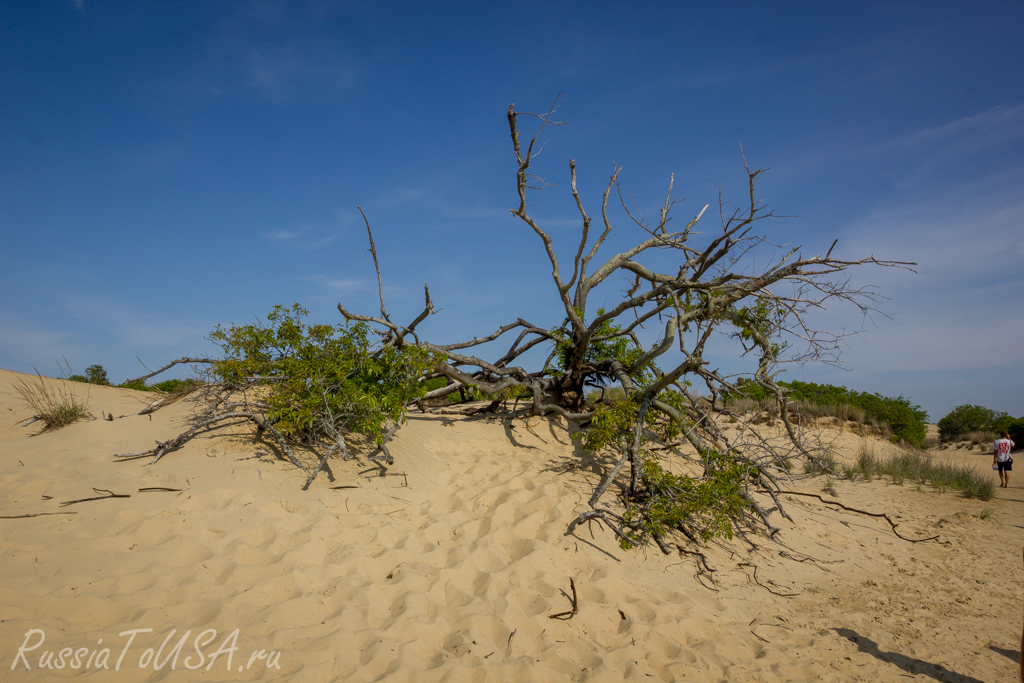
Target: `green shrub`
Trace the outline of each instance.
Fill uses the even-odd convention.
[[[308,325],[302,321],[307,312],[296,304],[289,308],[276,306],[267,317],[268,323],[215,329],[210,338],[221,345],[225,356],[213,364],[209,374],[227,387],[261,386],[267,393],[250,406],[263,411],[266,418],[283,435],[315,442],[322,438],[333,440],[346,431],[362,432],[381,444],[388,425],[402,420],[409,401],[425,392],[419,377],[437,361],[427,352],[409,345],[399,349],[392,346],[374,348],[369,339],[370,328],[361,322],[344,325]]]
[[[1024,418],[1020,418],[1010,422],[1004,429],[1009,433],[1011,438],[1019,447],[1024,446]]]
[[[997,427],[997,425],[1008,425],[1012,423],[1012,419],[1005,413],[1000,413],[985,407],[968,404],[955,407],[955,408],[938,422],[940,437],[943,442],[952,441],[968,433],[986,430],[991,431],[999,431],[1008,427]]]
[[[89,383],[98,385],[109,386],[111,385],[104,368],[100,365],[93,364],[87,367],[85,372],[86,380]]]

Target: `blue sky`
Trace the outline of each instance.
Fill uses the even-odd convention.
[[[821,365],[792,368],[785,376],[912,398],[936,420],[957,404],[974,403],[1024,416],[1024,225],[1024,4],[1019,2],[693,3],[131,2],[6,0],[0,11],[0,368],[56,374],[55,359],[66,357],[76,373],[97,362],[117,381],[144,373],[135,356],[154,369],[172,358],[213,352],[205,337],[217,323],[248,323],[278,304],[303,303],[317,322],[339,322],[336,303],[367,314],[376,311],[376,283],[358,205],[373,224],[391,312],[401,320],[417,314],[426,282],[440,311],[423,328],[430,339],[445,343],[484,334],[519,315],[547,328],[561,320],[538,239],[508,214],[516,199],[506,108],[543,112],[559,92],[567,127],[548,129],[536,168],[551,184],[531,210],[569,258],[580,225],[568,192],[568,159],[576,159],[582,196],[593,216],[614,163],[622,166],[622,186],[648,215],[655,212],[673,172],[680,221],[722,193],[735,203],[743,199],[742,144],[751,166],[771,168],[759,186],[761,198],[786,220],[765,226],[771,240],[820,254],[838,237],[837,254],[919,262],[918,274],[874,268],[853,272],[854,283],[877,286],[886,313],[865,321],[855,309],[836,307],[819,317],[823,324],[850,331],[842,369]],[[620,211],[611,247],[638,238]],[[712,360],[732,368],[728,348]]]

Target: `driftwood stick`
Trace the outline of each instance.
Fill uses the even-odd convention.
[[[553,619],[566,616],[570,618],[578,613],[578,599],[574,581],[571,577],[570,580],[570,585],[572,592],[572,609],[568,611],[556,614],[550,615],[548,619]]]
[[[179,492],[183,491],[182,489],[163,487],[147,487],[138,489],[138,492]]]
[[[154,464],[166,453],[179,447],[187,441],[198,431],[222,420],[235,418],[254,419],[252,413],[232,412],[212,417],[204,420],[185,432],[166,442],[157,442],[157,446],[149,450],[140,452],[114,455],[116,459],[128,459],[155,455],[155,459],[148,464]]]
[[[126,384],[137,382],[142,382],[152,377],[161,373],[178,364],[187,363],[195,363],[212,364],[216,362],[215,360],[198,358],[182,358],[172,362],[156,371],[138,378],[129,379],[124,382]]]
[[[0,519],[12,519],[27,518],[51,515],[70,515],[79,514],[75,511],[71,511],[67,512],[49,512],[26,514],[20,515],[0,516]]]
[[[93,487],[94,492],[107,494],[94,497],[80,499],[69,501],[61,502],[59,507],[64,507],[75,504],[85,502],[114,498],[130,498],[130,495],[126,494],[115,494],[111,491]]]
[[[828,500],[817,494],[784,490],[780,490],[779,493],[793,495],[797,495],[817,498],[824,503],[837,506],[848,511],[876,518],[884,518],[890,525],[894,534],[898,537],[909,542],[916,543],[939,539],[938,535],[930,537],[917,539],[909,538],[902,535],[896,530],[898,525],[885,513],[874,513],[850,507],[836,501]]]
[[[145,415],[149,414],[153,412],[158,408],[166,401],[166,396],[165,398],[161,398],[153,402],[146,407],[132,415]]]

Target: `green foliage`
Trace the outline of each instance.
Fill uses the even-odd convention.
[[[1013,419],[1005,413],[997,412],[982,406],[966,404],[955,408],[938,422],[940,437],[943,442],[951,441],[964,434],[982,430],[1000,431],[1007,428],[1013,423]]]
[[[95,364],[87,367],[85,373],[86,381],[92,384],[107,386],[111,385],[104,368],[100,365]]]
[[[1019,445],[1024,445],[1024,418],[1020,418],[1010,422],[1004,429],[1009,433],[1012,440]]]
[[[118,387],[140,391],[145,391],[169,393],[175,393],[201,384],[201,380],[194,378],[186,379],[172,379],[148,385],[141,381],[121,383]]]
[[[289,308],[276,306],[267,317],[267,323],[225,328],[218,326],[210,337],[223,348],[224,358],[213,364],[209,374],[220,381],[234,387],[258,386],[266,414],[280,432],[288,436],[315,439],[354,430],[372,436],[379,444],[389,423],[401,420],[409,401],[425,393],[425,387],[417,380],[434,361],[429,353],[413,347],[371,347],[368,327],[362,323],[343,325],[307,325],[302,319],[309,313],[296,304]]]
[[[836,405],[849,405],[863,410],[866,419],[888,425],[893,435],[898,439],[914,445],[919,445],[924,439],[927,433],[927,413],[909,399],[902,396],[893,398],[880,395],[854,391],[842,386],[796,381],[791,382],[778,382],[779,386],[787,389],[789,399],[823,406]],[[749,381],[738,383],[744,393],[750,398],[756,400],[764,400],[770,397],[769,391],[754,383]]]
[[[629,540],[619,540],[624,550],[640,544],[646,536],[663,536],[669,531],[685,526],[696,530],[703,542],[718,537],[732,538],[733,530],[732,520],[744,510],[747,504],[743,497],[744,467],[731,458],[711,453],[706,460],[706,475],[699,479],[682,474],[678,475],[665,471],[656,458],[648,455],[643,457],[641,476],[644,488],[634,500],[629,502],[623,519],[629,529],[625,534]]]
[[[683,525],[697,531],[703,541],[719,536],[732,537],[732,519],[747,505],[742,496],[744,477],[743,466],[731,458],[710,450],[705,457],[705,475],[701,479],[665,471],[658,460],[646,450],[647,438],[641,438],[639,451],[633,456],[638,460],[641,488],[633,499],[628,501],[623,518],[627,540],[619,539],[624,549],[628,549],[643,542],[646,537],[660,536]],[[635,395],[630,398],[600,405],[595,408],[590,428],[576,433],[574,438],[582,449],[594,452],[606,449],[623,452],[632,439],[639,411]],[[670,420],[649,421],[645,420],[647,427],[666,440],[676,440],[684,426]],[[668,402],[679,402],[676,392],[662,392],[661,397]]]
[[[84,383],[88,383],[88,379],[85,376],[76,374],[71,375],[67,377],[68,382],[69,381]]]
[[[765,339],[770,339],[783,325],[790,312],[787,308],[778,303],[764,299],[757,299],[753,306],[737,308],[730,306],[730,311],[738,315],[741,321],[740,323],[733,322],[740,329],[739,336],[745,342],[755,341],[755,333]],[[772,358],[776,358],[789,347],[788,343],[771,343]]]

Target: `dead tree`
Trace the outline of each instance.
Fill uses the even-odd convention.
[[[656,223],[649,223],[622,199],[619,168],[612,173],[602,195],[598,235],[578,190],[575,161],[568,164],[571,195],[580,218],[579,240],[570,262],[559,260],[551,235],[530,215],[528,196],[536,179],[531,166],[540,134],[552,121],[553,108],[541,116],[519,112],[512,105],[507,114],[513,152],[517,162],[516,186],[519,202],[510,212],[539,238],[550,268],[552,283],[566,317],[557,327],[541,327],[519,318],[482,337],[461,343],[440,345],[420,340],[415,327],[435,311],[428,291],[424,310],[407,327],[394,323],[386,313],[382,297],[380,317],[355,314],[337,305],[345,319],[375,324],[386,344],[418,346],[446,360],[434,369],[451,383],[428,396],[437,397],[471,386],[490,397],[528,391],[533,415],[555,414],[584,425],[595,416],[595,405],[587,400],[586,388],[617,384],[636,407],[632,427],[621,434],[622,458],[590,499],[593,507],[627,460],[631,465],[630,496],[637,491],[640,442],[653,437],[652,424],[666,421],[682,427],[682,435],[702,458],[713,452],[746,464],[756,480],[748,483],[771,494],[776,506],[766,511],[745,491],[747,503],[773,534],[768,515],[775,509],[782,510],[774,474],[793,455],[815,459],[821,455],[793,427],[785,390],[774,381],[784,362],[837,361],[842,334],[813,328],[809,313],[845,301],[866,314],[876,310],[877,296],[869,289],[853,287],[844,272],[855,266],[871,265],[911,269],[914,263],[879,260],[872,256],[851,260],[833,256],[835,241],[824,255],[803,256],[800,246],[782,250],[756,230],[763,220],[774,217],[755,196],[756,185],[764,170],[746,168],[747,191],[743,207],[727,214],[720,192],[718,199],[720,228],[709,237],[694,230],[710,205],[703,206],[679,229],[672,228],[672,177]],[[724,408],[720,398],[744,394],[737,376],[725,376],[708,367],[704,350],[724,333],[739,340],[745,353],[757,357],[757,365],[744,378],[775,396],[775,409],[790,439],[786,449],[745,432],[741,442],[731,443],[718,427]],[[632,248],[607,257],[600,252],[614,226],[608,206],[615,199],[641,236]],[[590,295],[601,286],[624,277],[631,284],[609,310],[591,310]],[[471,349],[511,333],[516,336],[504,355],[492,361],[472,355]],[[539,343],[553,347],[543,367],[527,370],[516,361]],[[667,250],[679,255],[673,272],[660,272],[644,262],[646,256]],[[524,115],[540,120],[539,130],[526,145],[521,142],[519,124]],[[659,342],[645,349],[637,333],[649,324],[664,330]],[[660,366],[673,346],[681,352],[672,366]],[[380,272],[370,226],[366,223],[379,282]],[[708,389],[702,397],[689,388],[696,381]],[[757,251],[759,265],[750,257]]]
[[[600,506],[601,497],[627,462],[631,478],[624,499],[638,505],[657,492],[682,499],[689,495],[683,479],[661,489],[643,470],[643,462],[655,449],[676,449],[681,440],[693,448],[705,473],[694,478],[709,481],[724,468],[742,479],[742,509],[776,532],[768,517],[776,510],[785,515],[777,494],[790,457],[818,458],[820,454],[792,423],[786,392],[774,379],[786,362],[837,361],[842,334],[814,328],[810,314],[837,303],[848,303],[865,313],[876,310],[877,296],[870,290],[851,285],[846,273],[852,267],[870,265],[911,269],[914,263],[833,256],[836,242],[822,255],[805,256],[799,246],[786,249],[773,244],[759,227],[773,216],[756,197],[756,185],[764,169],[751,170],[744,159],[747,189],[741,208],[727,213],[719,192],[719,226],[708,235],[695,230],[711,204],[706,204],[675,230],[672,177],[654,223],[626,204],[620,185],[620,169],[615,169],[603,191],[596,225],[578,189],[575,161],[567,163],[571,195],[581,224],[570,260],[558,258],[553,238],[530,213],[528,195],[539,188],[533,163],[540,133],[553,122],[554,106],[541,116],[516,111],[513,104],[507,113],[512,149],[518,166],[515,183],[519,203],[510,212],[540,240],[564,318],[557,325],[538,325],[518,317],[489,334],[460,343],[436,344],[420,338],[417,327],[436,311],[428,288],[423,309],[407,326],[394,322],[386,310],[379,261],[371,227],[364,214],[380,295],[380,315],[362,315],[337,306],[346,321],[370,325],[379,334],[379,350],[415,348],[435,359],[420,381],[445,377],[447,384],[415,398],[416,403],[472,388],[497,402],[512,394],[523,398],[534,416],[555,415],[584,426],[609,408],[606,401],[588,399],[587,389],[617,384],[630,407],[612,442],[621,457],[595,491],[587,518],[602,517],[625,540],[636,522]],[[785,448],[746,429],[733,441],[725,436],[719,422],[730,415],[724,400],[741,394],[752,382],[774,398],[774,409],[789,438]],[[727,376],[709,367],[705,350],[730,336],[742,344],[742,354],[757,360],[747,373]],[[639,237],[631,248],[609,256],[601,251],[614,228],[612,205],[617,203]],[[611,308],[594,310],[590,296],[601,287],[602,295],[623,278],[629,283]],[[206,418],[260,417],[250,402],[242,408],[221,397],[217,414]],[[474,347],[511,337],[506,353],[493,360],[472,355]],[[330,446],[308,481],[335,450],[348,454],[341,433],[333,428],[323,435]],[[524,354],[537,346],[551,347],[543,366],[526,369],[519,362]],[[537,133],[523,145],[519,125],[525,116],[540,121]],[[667,252],[676,256],[672,270],[663,272],[651,265]],[[658,330],[658,341],[645,348],[640,332],[649,326]],[[775,505],[767,510],[750,494],[758,490],[770,496]],[[247,390],[281,377],[248,378]],[[287,441],[265,420],[261,425],[283,444]],[[177,439],[148,452],[159,458]],[[665,539],[656,532],[653,539],[666,551]],[[402,420],[396,419],[386,434],[389,439]],[[701,529],[678,527],[689,535]],[[199,419],[196,429],[212,424]]]

